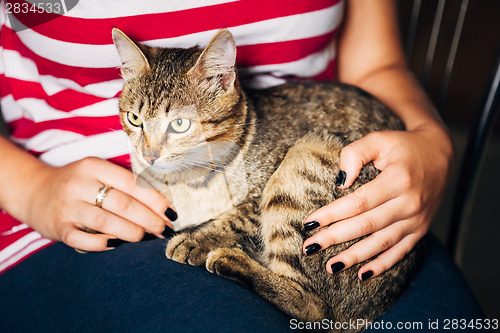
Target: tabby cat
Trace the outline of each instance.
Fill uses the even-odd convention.
[[[333,275],[327,274],[326,263],[331,257],[352,245],[355,241],[335,245],[309,257],[303,254],[303,241],[320,230],[304,231],[303,221],[310,212],[342,196],[347,195],[375,177],[378,172],[371,164],[366,165],[357,180],[348,190],[342,191],[334,185],[339,171],[339,155],[343,146],[373,131],[403,129],[401,122],[384,106],[368,94],[354,87],[332,82],[290,83],[260,91],[244,90],[239,83],[235,66],[236,50],[233,35],[226,29],[220,30],[203,50],[197,47],[161,49],[136,44],[118,29],[113,29],[113,39],[122,63],[121,71],[125,81],[119,104],[122,125],[133,145],[132,162],[134,170],[158,189],[174,204],[179,217],[174,223],[178,232],[167,244],[166,256],[178,262],[205,266],[210,272],[240,282],[292,317],[306,321],[320,321],[325,318],[341,322],[359,319],[373,320],[383,314],[403,290],[416,266],[418,250],[414,250],[386,273],[363,282],[357,276],[359,264]]]

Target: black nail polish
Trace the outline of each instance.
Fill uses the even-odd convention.
[[[340,170],[338,175],[337,176],[335,185],[338,186],[343,186],[345,184],[346,176],[346,172],[342,170]]]
[[[305,252],[307,256],[314,254],[320,250],[321,250],[321,245],[316,243],[313,243],[305,248]]]
[[[124,242],[123,240],[115,238],[116,239],[109,239],[107,242],[107,247],[111,248],[115,248],[123,244]]]
[[[315,229],[320,226],[320,223],[317,221],[311,221],[313,222],[309,222],[305,224],[304,223],[304,227],[305,231],[310,231]]]
[[[171,228],[168,226],[167,225],[162,233],[162,235],[166,238],[168,238],[174,235],[175,233],[175,231]]]
[[[142,237],[141,241],[148,241],[153,240],[157,238],[154,234],[149,233],[145,233],[143,239]]]
[[[372,277],[373,275],[373,271],[370,270],[365,272],[361,274],[361,280],[364,281]]]
[[[339,272],[345,268],[345,264],[342,262],[337,262],[331,265],[332,273],[333,274],[335,274]]]
[[[165,215],[171,222],[175,221],[178,217],[177,213],[173,210],[173,209],[169,208],[165,211]]]

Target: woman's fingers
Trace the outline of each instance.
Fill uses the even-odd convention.
[[[409,234],[400,241],[379,255],[376,258],[365,265],[362,266],[358,273],[358,277],[363,280],[366,280],[368,278],[377,276],[388,270],[401,260],[413,249],[417,242],[421,239],[422,235],[416,234]]]
[[[96,206],[83,203],[79,210],[77,220],[86,227],[104,234],[116,237],[125,241],[134,242],[139,242],[144,237],[145,231],[143,227],[135,223],[129,221],[104,209],[100,208]]]
[[[81,167],[92,169],[94,175],[98,181],[105,185],[110,186],[134,198],[152,211],[161,218],[172,228],[170,221],[175,221],[176,215],[170,212],[175,210],[164,196],[154,189],[138,184],[133,173],[123,168],[103,160],[95,158],[84,159]],[[90,198],[91,203],[95,203],[95,197],[99,191],[97,189],[94,197]],[[166,213],[169,207],[169,213]]]
[[[363,213],[383,204],[388,201],[398,196],[399,190],[397,183],[391,180],[391,174],[390,170],[391,166],[388,166],[386,170],[378,175],[376,178],[360,187],[354,192],[344,197],[338,199],[324,206],[313,212],[306,218],[304,223],[310,223],[314,221],[319,222],[318,226],[325,226],[337,221],[343,220]]]
[[[81,225],[99,232],[99,234],[88,233],[81,230],[73,224],[68,223],[63,235],[65,243],[76,248],[87,251],[97,251],[108,250],[115,247],[124,241],[137,242],[144,238],[145,231],[161,237],[165,229],[165,221],[154,212],[134,198],[114,188],[108,191],[106,196],[102,202],[102,208],[95,206],[95,202],[92,203],[88,202],[81,203],[74,211],[78,214],[73,218],[78,221],[77,225]],[[83,192],[91,192],[90,190],[81,188]],[[97,181],[94,187],[100,186]]]
[[[346,269],[354,265],[372,258],[380,253],[379,257],[366,265],[358,272],[359,278],[364,280],[381,273],[393,266],[397,261],[401,260],[417,241],[412,241],[418,237],[414,234],[407,234],[408,228],[404,225],[409,220],[405,220],[394,223],[358,242],[329,260],[326,268],[329,273],[334,274],[341,270]]]
[[[76,249],[86,251],[101,251],[110,250],[120,245],[123,241],[112,236],[104,234],[94,234],[85,232],[79,229],[78,227],[71,223],[65,223],[61,231],[62,235],[61,240],[67,245]]]
[[[359,215],[332,224],[328,227],[318,232],[309,238],[304,243],[304,249],[313,243],[320,244],[323,250],[332,245],[341,243],[367,235],[374,233],[386,227],[394,222],[406,217],[401,211],[401,208],[404,204],[404,200],[400,198],[395,198],[371,210]]]
[[[161,218],[149,208],[134,198],[114,188],[108,191],[108,193],[102,203],[102,208],[124,219],[142,227],[148,232],[154,234],[159,237],[163,238],[162,234],[165,229],[165,220]]]
[[[345,181],[341,188],[347,188],[351,186],[357,177],[363,166],[372,161],[380,159],[380,150],[381,146],[379,133],[375,132],[351,143],[342,149],[340,156],[340,169],[346,172],[346,176]],[[380,169],[384,168],[378,167]]]

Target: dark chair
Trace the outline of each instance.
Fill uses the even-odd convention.
[[[485,87],[485,93],[482,104],[478,109],[477,118],[469,135],[466,151],[460,166],[459,175],[460,183],[460,191],[457,191],[453,202],[446,244],[446,248],[459,265],[462,261],[463,244],[470,224],[470,215],[475,192],[478,182],[486,146],[494,128],[495,119],[499,110],[498,105],[500,93],[499,87],[500,79],[500,49],[496,57],[496,62],[492,71],[492,75]],[[452,38],[437,100],[438,109],[444,108],[456,57],[458,50],[469,3],[469,0],[461,0],[459,11],[457,15]],[[434,18],[425,56],[425,62],[421,77],[421,82],[425,86],[429,83],[440,32],[443,28],[443,18],[446,7],[446,0],[439,0],[436,5]],[[415,39],[419,22],[422,4],[422,0],[414,0],[412,8],[405,48],[408,55],[413,53]]]
[[[455,71],[461,69],[454,66],[457,55],[464,51],[464,26],[467,22],[468,15],[473,7],[479,3],[467,0],[455,1],[437,0],[414,0],[410,2],[398,2],[404,34],[405,49],[410,65],[423,85],[431,95],[438,110],[443,111],[448,103],[452,102],[449,90]],[[457,163],[458,179],[458,185],[452,200],[448,226],[446,234],[445,247],[448,253],[460,268],[464,263],[464,246],[471,227],[471,222],[480,223],[471,214],[487,145],[494,128],[495,119],[499,111],[500,81],[500,44],[497,39],[489,38],[488,43],[489,49],[488,58],[496,57],[490,71],[491,75],[482,88],[484,92],[482,102],[477,106],[476,119],[471,125],[467,140],[467,145],[462,159]],[[474,58],[469,60],[472,65],[478,61]],[[499,13],[491,13],[491,17],[498,17]],[[486,52],[482,49],[477,49],[477,53]],[[496,24],[493,28],[497,31],[500,27]],[[495,44],[499,47],[495,55]],[[478,33],[479,38],[487,38]],[[446,259],[441,256],[440,260]]]

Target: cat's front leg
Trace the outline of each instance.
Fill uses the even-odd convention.
[[[182,263],[187,263],[191,265],[200,266],[205,264],[209,252],[219,248],[229,248],[239,246],[244,239],[252,238],[258,233],[257,210],[257,203],[250,201],[239,205],[197,228],[192,230],[185,231],[173,237],[167,244],[166,253],[167,258]]]

